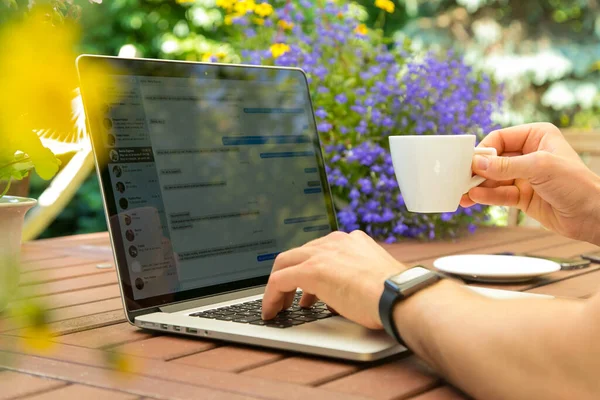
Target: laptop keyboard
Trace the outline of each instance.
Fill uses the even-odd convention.
[[[191,314],[189,316],[225,321],[278,328],[287,328],[334,316],[323,302],[317,302],[310,308],[300,308],[299,303],[302,293],[296,293],[292,307],[286,310],[281,311],[274,319],[267,321],[263,321],[261,317],[261,312],[262,300],[257,300],[218,308]]]

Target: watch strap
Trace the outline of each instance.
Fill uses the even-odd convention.
[[[410,281],[405,285],[398,286],[389,279],[384,282],[384,290],[380,299],[379,306],[379,313],[382,324],[386,332],[391,336],[396,339],[397,342],[405,347],[408,347],[399,332],[394,321],[393,313],[396,303],[427,287],[432,285],[447,277],[445,274],[435,271],[429,270],[419,265],[404,271],[402,274],[409,272],[413,268],[420,268],[426,270],[427,273]]]
[[[396,289],[390,288],[386,280],[384,290],[379,303],[379,314],[384,330],[400,344],[405,347],[407,347],[399,332],[398,331],[394,322],[393,313],[394,307],[397,302],[405,298],[403,295],[394,290]]]

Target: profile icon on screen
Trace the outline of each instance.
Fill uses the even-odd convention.
[[[130,256],[134,258],[136,258],[138,254],[138,250],[137,247],[133,246],[130,246],[128,250]]]
[[[132,221],[131,216],[127,214],[125,214],[124,217],[124,221],[126,226],[127,226],[131,225]]]
[[[125,189],[125,187],[124,183],[119,181],[119,182],[116,183],[116,190],[120,193],[124,193]]]
[[[112,162],[116,162],[119,161],[119,156],[117,151],[115,150],[111,150],[109,153],[109,157]]]
[[[114,166],[112,170],[116,178],[121,177],[122,173],[122,168],[119,166]]]
[[[131,242],[134,241],[135,237],[133,230],[129,229],[128,228],[125,235],[127,240]]]
[[[122,209],[125,210],[128,208],[128,200],[126,198],[122,198],[119,200],[119,204]]]
[[[112,134],[108,134],[107,137],[107,145],[110,147],[114,147],[116,143],[116,139],[115,135]]]
[[[135,282],[135,286],[138,290],[142,290],[144,287],[144,283],[143,279],[139,278],[136,278]]]
[[[104,118],[103,121],[103,125],[106,130],[111,130],[113,126],[113,123],[111,119],[109,118]]]

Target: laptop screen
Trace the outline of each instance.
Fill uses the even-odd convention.
[[[150,307],[265,284],[277,254],[330,233],[336,226],[306,80],[300,70],[84,57],[78,61],[84,99],[123,289],[130,310]],[[86,72],[97,62],[114,63],[110,79],[86,80]]]

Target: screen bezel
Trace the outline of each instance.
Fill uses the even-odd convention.
[[[154,311],[158,307],[266,285],[269,275],[205,287],[134,300],[133,292],[121,230],[117,207],[110,179],[108,155],[100,135],[94,132],[102,132],[100,103],[95,97],[92,80],[98,79],[98,74],[133,76],[174,77],[187,77],[207,75],[213,78],[228,80],[247,76],[249,71],[268,71],[272,73],[298,74],[304,84],[310,107],[314,110],[306,76],[302,69],[292,68],[259,66],[146,59],[132,59],[104,56],[82,55],[77,58],[77,66],[88,131],[91,141],[99,179],[110,237],[113,248],[121,290],[128,319],[132,312],[136,315],[144,314],[144,310]],[[329,223],[332,231],[338,229],[332,196],[325,169],[325,165],[314,113],[308,118],[312,124],[314,135],[313,143],[318,165],[319,174],[322,181]]]

